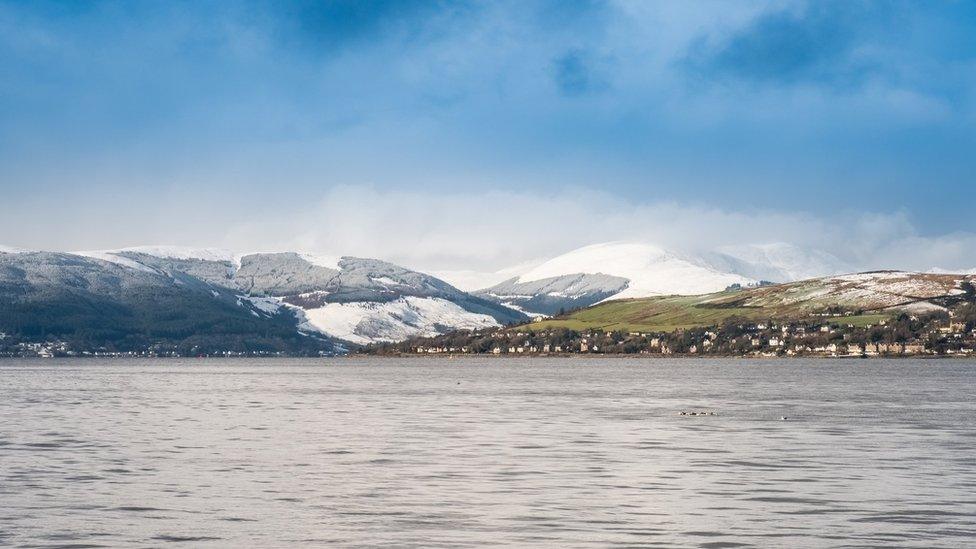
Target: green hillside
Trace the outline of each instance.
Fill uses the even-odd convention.
[[[665,296],[607,302],[560,317],[533,322],[518,329],[539,330],[560,327],[576,330],[589,329],[662,332],[685,328],[717,326],[733,318],[751,321],[774,320],[802,320],[826,316],[837,317],[845,323],[860,326],[879,323],[883,319],[905,312],[931,312],[941,310],[972,288],[973,276],[893,272],[877,272],[816,279],[765,287],[696,296]]]

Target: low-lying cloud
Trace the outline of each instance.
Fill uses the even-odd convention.
[[[136,209],[120,204],[102,204],[96,209],[70,204],[49,207],[49,215],[41,224],[28,212],[7,211],[0,222],[0,243],[21,247],[62,250],[112,248],[141,244],[170,244],[229,248],[239,252],[293,250],[330,255],[350,255],[381,258],[418,269],[493,271],[554,256],[588,244],[620,240],[643,241],[690,253],[728,246],[780,242],[826,251],[858,269],[966,270],[976,267],[976,234],[967,231],[926,236],[901,212],[840,212],[830,218],[800,211],[790,212],[762,210],[738,211],[674,202],[642,202],[638,196],[623,196],[574,187],[555,193],[495,191],[449,193],[418,190],[387,190],[370,186],[338,186],[324,192],[319,199],[261,205],[244,199],[231,203],[176,198]]]

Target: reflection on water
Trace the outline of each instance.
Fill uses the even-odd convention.
[[[491,545],[691,547],[962,547],[976,545],[976,418],[973,395],[976,363],[956,361],[805,361],[570,359],[350,359],[274,361],[0,361],[0,545],[86,547],[130,545],[239,546],[313,545],[450,547]],[[679,416],[681,410],[715,410],[716,416]]]

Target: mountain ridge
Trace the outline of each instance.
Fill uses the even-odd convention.
[[[657,295],[694,295],[710,293],[732,286],[756,286],[766,282],[787,282],[815,275],[837,274],[848,267],[833,255],[817,250],[806,250],[784,243],[733,246],[695,254],[675,251],[644,242],[630,241],[615,241],[585,246],[555,257],[498,284],[474,293],[535,315],[552,315],[559,311],[589,306],[608,299],[642,298]],[[590,289],[567,296],[562,289],[571,285]]]
[[[343,342],[362,344],[426,334],[431,335],[462,327],[499,325],[527,320],[524,314],[461,291],[438,278],[382,261],[348,256],[339,259],[335,270],[313,262],[301,254],[290,252],[234,255],[223,251],[162,247],[142,247],[117,250],[70,253],[21,250],[0,253],[0,300],[7,310],[18,309],[17,317],[0,314],[0,331],[9,334],[33,334],[32,325],[44,333],[56,332],[66,337],[85,332],[84,326],[70,322],[58,324],[54,310],[76,308],[78,300],[96,303],[104,310],[122,307],[131,315],[153,318],[168,310],[175,315],[190,302],[216,322],[239,320],[239,311],[265,321],[289,324],[294,334],[335,342],[311,347],[344,348]],[[336,332],[331,313],[342,313],[342,329]],[[160,336],[142,324],[137,324],[149,339]],[[258,332],[273,326],[260,327],[249,321],[247,330]],[[110,336],[91,336],[103,345]],[[119,326],[106,326],[107,331],[126,331]],[[106,324],[119,318],[105,313]],[[135,297],[115,288],[128,287]],[[33,310],[45,318],[28,318]],[[237,307],[234,312],[225,310],[227,306]],[[202,335],[208,328],[197,326]]]

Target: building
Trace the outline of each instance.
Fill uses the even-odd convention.
[[[907,355],[922,354],[926,352],[924,344],[918,343],[910,343],[903,346],[902,352]]]

